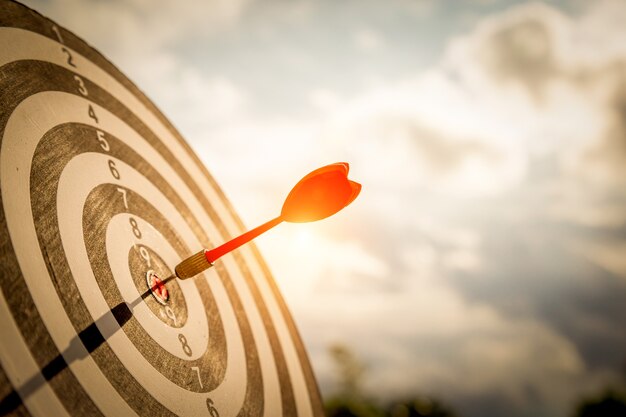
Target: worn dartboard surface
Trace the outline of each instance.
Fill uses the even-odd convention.
[[[178,133],[149,100],[104,57],[72,33],[20,4],[0,0],[0,177],[1,199],[0,238],[0,414],[50,416],[74,415],[145,416],[187,415],[202,416],[322,416],[319,393],[304,349],[293,322],[269,272],[253,244],[219,260],[216,266],[194,279],[166,281],[168,300],[164,304],[150,292],[146,277],[151,271],[163,280],[171,276],[176,263],[203,247],[212,247],[241,232],[243,227],[220,189]]]

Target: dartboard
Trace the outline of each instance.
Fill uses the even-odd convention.
[[[96,415],[293,416],[323,415],[318,389],[304,348],[290,314],[258,250],[250,244],[219,260],[214,267],[193,279],[181,280],[172,274],[177,263],[194,252],[220,244],[244,230],[241,223],[215,181],[174,128],[157,109],[119,70],[77,36],[22,5],[0,0],[0,185],[1,191],[0,250],[0,406],[1,414],[51,416]]]

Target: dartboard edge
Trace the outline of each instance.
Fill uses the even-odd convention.
[[[33,10],[14,1],[0,0],[0,186],[2,207],[0,225],[0,415],[48,416],[52,415],[167,416],[323,416],[321,397],[302,339],[267,266],[254,244],[247,245],[220,260],[214,267],[194,279],[179,280],[172,274],[176,264],[200,248],[215,246],[245,229],[234,209],[203,163],[157,107],[103,55],[71,32]]]

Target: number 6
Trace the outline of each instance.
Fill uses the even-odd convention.
[[[219,417],[219,414],[216,408],[214,407],[213,402],[210,398],[207,398],[206,402],[209,413],[211,417]]]
[[[108,163],[109,168],[112,175],[115,179],[119,180],[121,177],[119,172],[116,168],[115,163],[113,160],[109,160]]]

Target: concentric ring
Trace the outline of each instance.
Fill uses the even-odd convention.
[[[297,331],[259,254],[252,246],[233,254],[199,280],[173,283],[174,302],[168,310],[150,307],[133,278],[154,262],[165,273],[192,251],[227,239],[242,227],[218,187],[166,120],[118,71],[76,37],[15,3],[0,2],[0,36],[0,97],[2,101],[0,169],[3,215],[0,224],[3,266],[7,272],[0,281],[0,312],[5,319],[0,328],[0,381],[9,381],[14,391],[1,399],[2,404],[36,415],[88,414],[93,415],[211,415],[214,407],[221,415],[321,415],[320,397]]]

